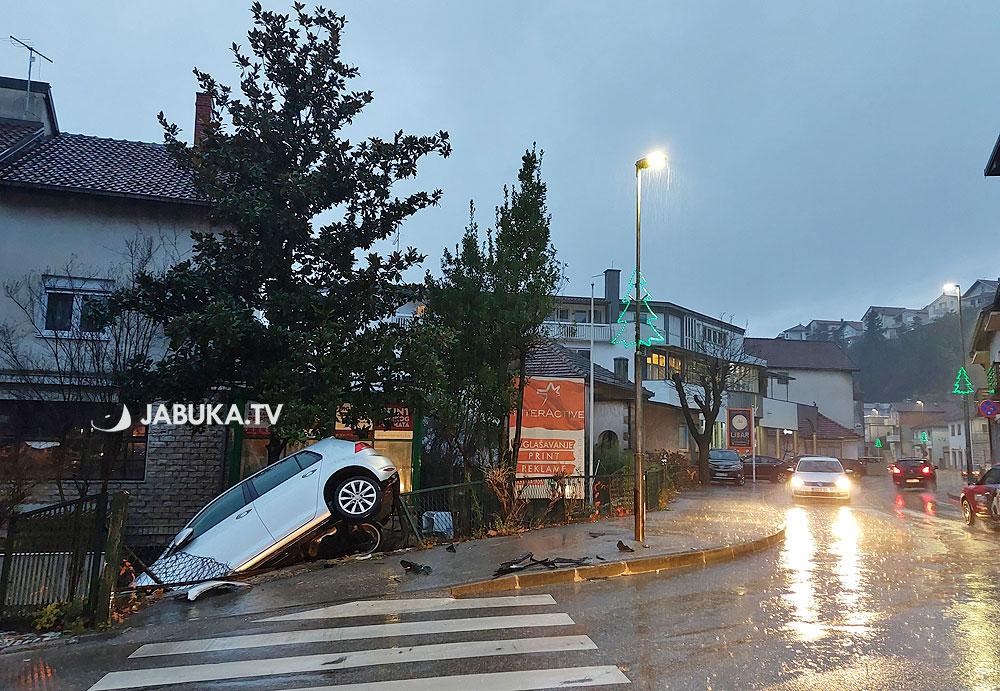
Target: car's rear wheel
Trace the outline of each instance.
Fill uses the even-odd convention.
[[[974,524],[975,520],[975,515],[969,502],[967,499],[963,498],[961,502],[961,506],[964,523],[970,526]]]
[[[364,555],[373,553],[378,550],[381,545],[383,537],[382,531],[377,525],[370,523],[362,523],[350,526],[347,528],[347,537],[349,548],[351,553]]]
[[[785,471],[780,471],[775,473],[772,480],[776,483],[782,484],[787,481],[787,475]]]
[[[372,478],[364,475],[354,475],[342,480],[337,486],[333,495],[333,509],[342,517],[353,520],[362,520],[374,515],[378,510],[380,502],[380,491],[378,486]]]

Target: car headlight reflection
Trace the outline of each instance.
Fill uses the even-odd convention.
[[[791,487],[800,487],[804,486],[804,482],[801,477],[797,476],[793,476],[791,479]]]
[[[841,476],[835,481],[835,485],[837,489],[844,490],[850,489],[850,483],[849,479],[845,476]]]

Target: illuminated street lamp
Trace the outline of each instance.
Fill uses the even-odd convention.
[[[971,481],[973,474],[971,428],[970,412],[968,394],[963,395],[964,428],[966,452],[966,462],[967,480]],[[957,296],[961,350],[961,357],[960,366],[964,367],[966,351],[962,305],[962,295],[960,285],[956,283],[948,283],[943,286],[943,294],[948,295],[953,294]]]
[[[641,322],[640,317],[642,304],[641,253],[641,179],[643,170],[661,170],[667,165],[667,157],[663,152],[655,151],[635,162],[636,186],[636,230],[635,234],[636,246],[635,269],[635,350],[634,355],[635,403],[634,462],[635,475],[633,499],[634,513],[634,539],[641,544],[645,539],[645,499],[643,467],[643,389],[642,380],[643,356],[641,340]]]

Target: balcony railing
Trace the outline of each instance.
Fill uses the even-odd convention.
[[[592,333],[594,342],[610,342],[613,334],[612,325],[583,323],[545,321],[543,325],[549,337],[558,341],[573,340],[590,342]]]

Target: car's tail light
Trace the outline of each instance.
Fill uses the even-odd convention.
[[[371,449],[372,447],[368,444],[364,442],[355,442],[355,453],[358,453],[365,449]]]
[[[903,471],[897,466],[892,465],[894,466],[891,466],[891,472],[894,474],[899,474]]]
[[[930,466],[923,466],[921,470],[922,474],[928,475],[932,472]]]

